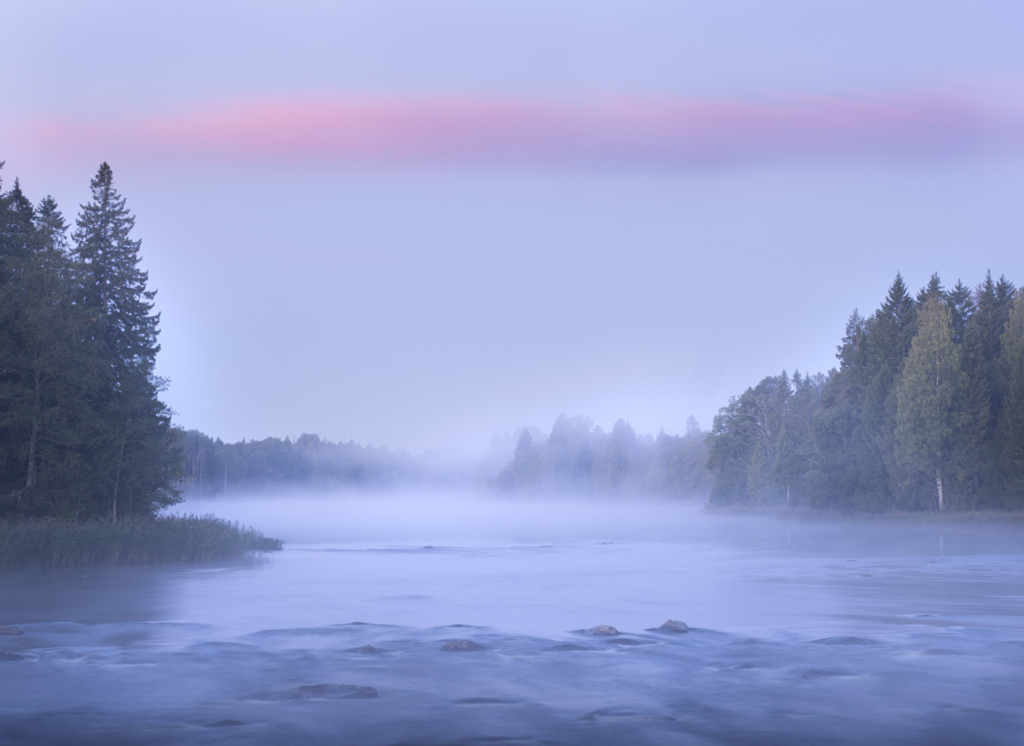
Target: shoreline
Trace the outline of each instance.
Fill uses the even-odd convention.
[[[0,522],[0,569],[47,568],[168,563],[186,563],[237,559],[282,549],[283,541],[265,536],[259,530],[209,514],[201,516],[185,515],[127,519],[116,523],[106,520],[76,522],[64,519],[37,518]]]
[[[848,512],[803,508],[789,509],[738,507],[705,507],[700,511],[707,516],[758,516],[787,521],[830,522],[874,522],[928,524],[952,524],[956,525],[971,524],[1024,525],[1024,511],[898,511],[876,512]]]

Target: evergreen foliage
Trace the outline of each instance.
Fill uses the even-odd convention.
[[[854,310],[837,351],[839,367],[816,377],[769,376],[719,410],[708,442],[708,467],[716,478],[709,502],[713,505],[801,505],[843,511],[1019,509],[1024,507],[1024,302],[1005,276],[994,282],[990,272],[973,292],[960,282],[947,292],[936,273],[914,299],[898,274],[879,310],[866,319]]]
[[[104,163],[91,183],[92,199],[82,207],[70,243],[67,234],[68,226],[54,199],[47,197],[34,209],[16,181],[11,192],[0,192],[0,516],[84,519],[150,516],[178,499],[173,486],[181,470],[180,432],[171,425],[170,411],[158,396],[167,384],[154,375],[159,318],[153,311],[154,292],[147,289],[148,275],[139,269],[141,242],[131,236],[135,221],[115,187],[111,168]]]

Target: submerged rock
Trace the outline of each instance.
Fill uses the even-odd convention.
[[[21,661],[27,659],[23,655],[15,653],[5,652],[0,652],[0,661]]]
[[[24,634],[22,630],[15,626],[6,626],[0,625],[0,635],[20,635]]]
[[[625,646],[631,646],[640,645],[645,644],[637,640],[629,638],[624,638],[620,639],[609,640],[610,644]]]
[[[586,651],[592,649],[582,646],[568,643],[566,644],[559,644],[548,649],[551,651],[559,652],[566,651]]]
[[[377,654],[381,652],[371,645],[365,645],[354,650],[354,652],[364,654]]]
[[[596,636],[615,636],[621,633],[615,628],[609,625],[597,625],[597,626],[584,630],[584,634]]]
[[[812,644],[849,646],[850,645],[870,645],[877,644],[876,641],[865,638],[850,636],[837,636],[835,637],[830,637],[814,640]]]
[[[236,727],[246,725],[243,721],[232,719],[223,720],[207,723],[203,726],[206,727],[214,728],[229,727]]]
[[[689,633],[689,628],[686,623],[671,619],[664,622],[658,629],[659,632],[668,633]]]
[[[325,699],[376,698],[379,694],[374,688],[366,686],[359,686],[347,684],[338,684],[326,683],[325,684],[298,686],[295,691],[296,698],[307,699]]]
[[[469,640],[453,640],[446,642],[441,651],[446,651],[467,652],[484,650],[485,647]]]

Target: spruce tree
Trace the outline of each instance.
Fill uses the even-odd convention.
[[[89,315],[91,326],[87,336],[103,364],[106,385],[97,404],[104,421],[92,447],[95,503],[103,506],[115,521],[126,510],[146,513],[175,501],[175,494],[169,489],[169,480],[180,468],[180,453],[174,446],[180,435],[170,422],[170,411],[158,398],[165,383],[154,376],[159,316],[152,312],[155,292],[147,289],[148,274],[139,268],[141,242],[130,236],[135,220],[114,185],[110,165],[103,163],[91,183],[92,201],[82,206],[77,222],[74,253],[82,274],[80,303]]]
[[[928,299],[918,317],[919,330],[913,340],[896,389],[897,402],[895,440],[895,454],[897,463],[904,471],[901,487],[913,494],[917,485],[932,483],[938,510],[945,508],[944,485],[958,414],[954,407],[960,388],[960,370],[959,351],[953,340],[949,309],[936,299]],[[911,505],[916,502],[911,494]]]
[[[889,290],[886,300],[874,317],[873,335],[877,337],[878,342],[874,349],[878,361],[876,370],[883,365],[889,365],[898,369],[910,348],[911,342],[916,331],[916,303],[909,293],[899,272]]]
[[[126,200],[114,189],[112,169],[104,162],[91,183],[92,201],[82,206],[73,236],[75,243],[74,256],[85,271],[81,303],[98,317],[92,337],[102,345],[112,364],[115,377],[123,374],[129,369],[141,369],[150,374],[159,348],[157,341],[159,314],[152,313],[155,291],[147,290],[148,274],[139,268],[141,241],[132,239],[130,235],[136,220],[126,207]]]
[[[927,300],[933,298],[944,302],[947,298],[947,295],[943,288],[938,273],[934,273],[925,287],[920,290],[916,298],[919,307],[924,305]]]
[[[1008,373],[1002,410],[999,419],[996,442],[998,450],[997,458],[1004,506],[1013,509],[1024,509],[1024,352],[1018,352]]]
[[[1004,504],[1016,508],[1024,507],[1024,292],[1018,291],[1015,295],[1004,331],[1000,341],[1001,350],[997,368],[1002,405],[998,417],[998,424],[993,438],[999,479]]]
[[[973,298],[970,289],[959,280],[953,289],[947,293],[947,303],[950,308],[954,339],[958,343],[963,342],[965,329],[968,322],[975,309]]]
[[[13,188],[8,194],[0,194],[0,284],[13,278],[12,262],[30,257],[34,239],[33,208],[31,203],[20,188],[20,182],[16,177]]]

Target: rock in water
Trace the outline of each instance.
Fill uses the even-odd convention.
[[[25,656],[16,653],[4,652],[0,652],[0,661],[20,661],[25,660]]]
[[[307,699],[335,699],[358,698],[374,698],[378,696],[378,692],[373,687],[344,684],[328,684],[308,685],[297,687],[298,698]]]
[[[236,727],[246,725],[243,721],[232,719],[226,719],[218,721],[206,723],[204,727],[216,728],[227,727]]]
[[[683,622],[674,620],[667,620],[657,629],[661,632],[670,633],[687,633],[689,629],[688,625]]]
[[[22,635],[23,631],[19,628],[15,626],[0,626],[0,635]]]
[[[613,636],[621,634],[617,629],[609,625],[599,625],[585,630],[584,634],[598,636]]]
[[[485,650],[484,646],[478,644],[469,640],[453,640],[446,642],[442,649],[444,651],[454,651],[467,652]]]
[[[365,654],[375,654],[381,652],[371,645],[366,645],[356,649],[355,652]]]

